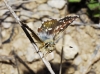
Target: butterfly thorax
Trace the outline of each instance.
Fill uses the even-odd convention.
[[[49,34],[45,32],[41,32],[37,35],[39,36],[41,40],[45,42],[47,40],[48,42],[49,38],[51,40],[53,40],[53,35]]]
[[[40,50],[43,49],[47,50],[48,52],[52,52],[54,50],[54,46],[55,46],[54,40],[50,39],[48,39],[44,41],[44,44],[43,42],[41,47],[40,45]]]

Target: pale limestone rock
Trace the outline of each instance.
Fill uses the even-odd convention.
[[[2,25],[4,28],[10,28],[11,26],[11,22],[13,22],[15,20],[11,17],[9,17],[4,20],[7,22],[3,22]],[[10,23],[5,23],[8,22]]]
[[[26,3],[22,5],[24,7],[28,9],[32,10],[38,6],[38,5],[35,1],[31,1],[28,3]]]
[[[48,61],[55,59],[54,56],[54,52],[52,52],[50,53],[45,56]]]
[[[78,71],[74,71],[76,72],[73,74],[82,74]]]
[[[27,61],[27,62],[31,62],[41,58],[39,56],[38,54],[37,54],[33,46],[31,44],[27,47],[25,56]]]
[[[29,18],[30,17],[24,16],[20,16],[20,20],[28,20]]]
[[[28,17],[32,17],[33,13],[34,12],[30,11],[22,10],[21,12],[20,10],[20,15],[27,16]]]
[[[47,16],[51,17],[55,14],[54,13],[47,11],[38,11],[40,12],[35,12],[32,16],[33,18],[40,19],[42,17]]]
[[[74,41],[71,36],[67,35],[65,35],[64,48],[64,58],[67,59],[74,58],[77,53],[79,53],[79,49],[77,45]]]
[[[47,2],[47,0],[36,0],[37,3],[43,3]]]
[[[52,10],[52,8],[46,4],[42,4],[38,6],[37,9],[37,10],[41,10],[50,11]]]
[[[7,16],[2,14],[6,14],[4,13],[8,11],[7,9],[5,10],[0,10],[0,18],[2,16],[3,17]],[[2,4],[3,4],[3,3],[2,2]],[[0,3],[0,5],[1,5],[1,4]]]
[[[82,54],[81,56],[84,61],[87,61],[88,59],[88,58],[87,54]]]
[[[8,28],[11,27],[12,24],[11,23],[7,23],[3,22],[2,25],[4,28]]]
[[[66,74],[74,74],[75,70],[74,67],[72,67],[68,69],[68,73]]]
[[[78,52],[79,54],[79,49],[77,45],[74,41],[71,36],[67,35],[65,35],[64,38],[63,51],[63,55],[64,59],[73,59]],[[57,43],[56,47],[58,52],[61,52],[62,46],[62,39]]]
[[[38,21],[34,22],[29,22],[27,23],[28,27],[32,29],[37,35],[38,33],[38,28],[40,28],[42,23],[40,22],[42,21]]]
[[[59,10],[57,8],[53,8],[51,7],[47,4],[42,4],[38,6],[37,9],[39,11],[49,11],[55,13],[59,13]]]
[[[59,9],[63,8],[66,2],[65,0],[48,0],[47,4],[51,6],[52,7],[58,8]]]
[[[77,65],[77,66],[83,61],[81,57],[82,56],[79,56],[75,58],[73,62],[73,64]]]

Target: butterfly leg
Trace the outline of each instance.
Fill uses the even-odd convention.
[[[42,50],[43,56],[42,58],[46,57],[48,54],[52,52],[51,50],[47,49],[46,50],[44,46],[39,50]],[[42,51],[39,51],[36,53],[40,52]]]
[[[48,54],[54,51],[54,48],[53,47],[52,48],[51,47],[46,49],[46,53],[43,54],[43,57],[46,57]],[[50,48],[51,48],[51,49]]]

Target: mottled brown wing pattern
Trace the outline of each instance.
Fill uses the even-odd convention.
[[[38,28],[38,32],[47,32],[45,33],[51,34],[53,29],[56,28],[58,21],[55,19],[53,19],[49,21],[48,20],[43,23],[41,27],[42,28]]]
[[[48,39],[52,38],[53,40],[53,37],[66,29],[75,19],[79,17],[80,16],[77,15],[73,16],[68,16],[57,21],[56,19],[53,19],[49,21],[45,21],[39,29],[38,27],[39,36],[43,41],[47,39]]]
[[[80,16],[68,16],[64,18],[59,20],[59,22],[58,22],[56,27],[53,31],[54,34],[58,34],[60,32],[64,31],[75,19],[79,17]]]

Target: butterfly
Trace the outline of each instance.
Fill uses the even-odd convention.
[[[65,32],[63,31],[76,19],[80,17],[77,15],[73,15],[75,16],[68,16],[63,18],[59,20],[55,19],[48,20],[44,22],[43,23],[39,29],[38,27],[38,34],[36,34],[29,28],[30,29],[32,33],[34,38],[41,44],[40,49],[46,49],[49,53],[53,51],[54,49],[55,44],[57,43],[62,36],[60,37],[56,37],[60,34],[59,33]]]

